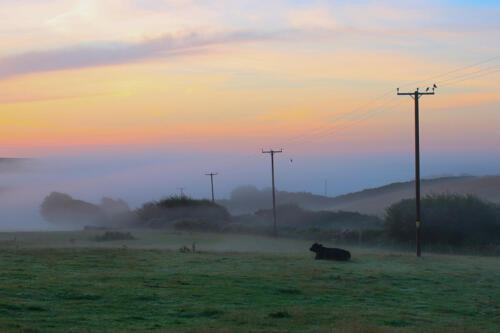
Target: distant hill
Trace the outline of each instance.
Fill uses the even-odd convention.
[[[4,158],[0,157],[0,174],[10,174],[22,172],[26,172],[30,168],[33,163],[34,159],[20,158]],[[13,188],[4,184],[0,184],[0,194],[5,193]]]
[[[24,158],[5,158],[0,157],[0,173],[7,173],[14,172],[25,171],[29,164],[35,160]]]
[[[327,197],[305,192],[295,192],[277,191],[277,205],[295,203],[306,209],[317,210],[338,210],[351,211],[382,216],[389,205],[400,200],[414,197],[414,182],[399,182],[334,197]],[[421,185],[422,195],[444,193],[473,194],[481,198],[495,202],[500,203],[500,176],[493,176],[475,177],[471,176],[445,177],[422,180]],[[237,187],[233,192],[229,200],[220,200],[219,203],[227,207],[233,214],[250,213],[260,209],[265,209],[271,207],[271,192],[269,188],[260,190],[252,186]]]
[[[261,190],[251,185],[237,187],[233,190],[229,199],[217,200],[218,203],[224,206],[233,214],[242,214],[253,213],[258,210],[271,208],[272,206],[271,200],[272,194],[270,187]],[[277,205],[296,204],[303,208],[313,210],[323,210],[330,207],[332,204],[332,198],[305,192],[297,192],[277,191]]]
[[[414,198],[414,182],[407,182],[395,183],[380,187],[343,195],[333,198],[331,205],[328,209],[333,210],[347,210],[379,215],[383,215],[386,207],[402,199],[410,198]],[[422,180],[421,187],[422,195],[443,193],[466,194],[473,194],[481,198],[498,203],[500,203],[500,176],[473,177],[469,176],[467,177],[448,177]]]

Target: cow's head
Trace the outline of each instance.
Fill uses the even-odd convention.
[[[316,252],[319,252],[322,247],[323,249],[323,245],[316,243],[315,243],[311,246],[310,251],[318,253]]]

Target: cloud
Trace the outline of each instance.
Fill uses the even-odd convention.
[[[20,75],[42,72],[75,69],[90,67],[131,63],[152,58],[170,57],[198,51],[205,47],[214,45],[266,39],[271,38],[270,34],[253,33],[241,31],[223,34],[205,35],[197,33],[192,33],[180,36],[165,35],[161,37],[138,42],[102,42],[46,51],[34,51],[0,58],[0,79],[3,79]]]
[[[336,18],[331,14],[327,8],[317,7],[305,9],[299,10],[293,10],[289,12],[289,20],[292,27],[303,29],[329,29],[333,30],[337,28]]]

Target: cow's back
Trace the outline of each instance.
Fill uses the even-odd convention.
[[[325,248],[324,254],[323,258],[325,259],[334,260],[345,261],[349,260],[351,256],[349,251],[344,250],[339,248]]]

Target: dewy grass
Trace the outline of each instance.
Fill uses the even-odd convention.
[[[344,332],[500,332],[500,265],[497,258],[432,255],[417,258],[410,254],[391,254],[387,252],[352,249],[353,260],[349,262],[315,261],[307,250],[292,253],[226,252],[202,251],[215,241],[211,236],[196,235],[202,253],[180,253],[173,250],[117,248],[24,248],[4,247],[0,253],[0,332],[61,332],[182,331],[231,332],[237,331]],[[170,235],[165,241],[178,248]],[[284,250],[286,246],[279,239],[276,246]]]

